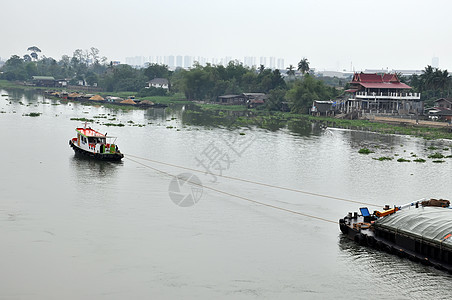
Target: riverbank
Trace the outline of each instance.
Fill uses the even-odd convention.
[[[159,96],[143,97],[139,100],[148,100],[158,104],[172,105],[177,104],[191,104],[186,111],[193,123],[200,123],[197,125],[203,125],[202,118],[206,118],[210,121],[214,120],[220,126],[255,126],[271,130],[277,130],[286,127],[295,128],[302,131],[307,128],[306,122],[321,124],[324,127],[328,127],[349,129],[375,132],[385,134],[397,134],[414,136],[426,139],[448,139],[452,140],[452,133],[450,128],[447,123],[437,122],[419,121],[419,125],[413,120],[378,117],[368,120],[355,120],[339,119],[331,117],[317,117],[309,115],[302,115],[289,112],[282,112],[270,111],[262,109],[249,109],[245,106],[241,105],[224,105],[208,103],[201,101],[191,101],[186,99],[180,94],[176,94],[169,96]],[[0,88],[9,89],[38,90],[43,91],[49,88],[19,85],[18,83],[0,80]],[[100,92],[100,96],[112,96],[124,98],[132,96],[137,93],[127,92]],[[111,103],[101,105],[111,108],[126,109],[141,109],[143,108],[132,106],[124,106]],[[65,90],[62,88],[56,88],[59,90]],[[91,104],[98,105],[96,102]]]
[[[318,122],[326,126],[331,127],[351,129],[370,131],[386,134],[394,134],[409,135],[419,137],[426,139],[452,139],[452,135],[451,128],[447,126],[447,123],[442,123],[446,126],[439,126],[440,122],[433,122],[437,124],[430,124],[424,121],[416,125],[415,121],[411,122],[403,120],[399,120],[395,121],[391,118],[385,118],[383,119],[378,117],[372,120],[351,120],[339,119],[328,117],[317,117],[309,116],[308,118],[314,122]]]
[[[83,92],[82,87],[79,89],[76,87],[65,88],[61,87],[41,87],[25,85],[20,82],[13,82],[5,80],[0,80],[0,88],[9,89],[34,90],[43,92],[47,90],[57,91],[60,92],[64,91],[71,92]],[[183,94],[179,93],[175,93],[167,96],[155,96],[139,97],[140,100],[148,100],[153,102],[157,104],[163,104],[167,105],[169,104],[176,103],[183,104],[190,103],[193,101],[186,100]],[[86,93],[99,95],[103,97],[109,96],[122,98],[125,99],[129,98],[134,97],[139,93],[135,92],[131,92],[127,91],[119,92],[92,91],[91,91],[83,91]],[[109,105],[115,105],[114,103],[108,104]]]

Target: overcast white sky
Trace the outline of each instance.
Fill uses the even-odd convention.
[[[227,56],[243,59],[244,56],[267,57],[271,56],[285,58],[285,65],[296,64],[303,57],[307,57],[313,67],[322,70],[350,70],[351,63],[356,70],[366,69],[422,69],[431,62],[433,56],[439,57],[439,68],[452,70],[452,0],[413,1],[399,0],[317,0],[313,1],[295,0],[146,0],[85,0],[73,1],[39,0],[8,0],[0,3],[0,57],[5,60],[14,54],[24,55],[28,46],[37,45],[44,55],[58,59],[64,54],[71,55],[75,49],[88,49],[93,46],[99,49],[101,55],[107,56],[109,60],[122,60],[128,56],[185,55],[221,58]]]

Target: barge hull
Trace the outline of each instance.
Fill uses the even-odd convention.
[[[366,246],[405,258],[446,271],[452,274],[452,252],[446,247],[436,245],[404,235],[401,235],[399,231],[391,232],[386,228],[382,228],[365,222],[362,216],[357,216],[353,217],[347,217],[339,220],[339,227],[343,234],[349,239],[363,246]],[[414,248],[411,244],[416,245]]]

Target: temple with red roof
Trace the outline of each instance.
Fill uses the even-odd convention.
[[[420,93],[413,93],[411,87],[399,80],[397,74],[380,74],[374,73],[372,74],[362,73],[355,73],[350,84],[350,89],[345,91],[351,94],[345,104],[345,112],[357,111],[361,111],[369,113],[394,113],[401,114],[414,113],[415,111],[422,112],[422,104],[420,101]]]

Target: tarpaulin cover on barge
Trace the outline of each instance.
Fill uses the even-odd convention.
[[[452,209],[437,207],[421,207],[402,210],[396,213],[377,220],[374,225],[377,232],[380,231],[386,232],[389,236],[386,237],[398,244],[403,244],[409,248],[417,248],[421,244],[428,244],[445,250],[452,251]],[[417,242],[417,245],[413,245],[413,240]]]

